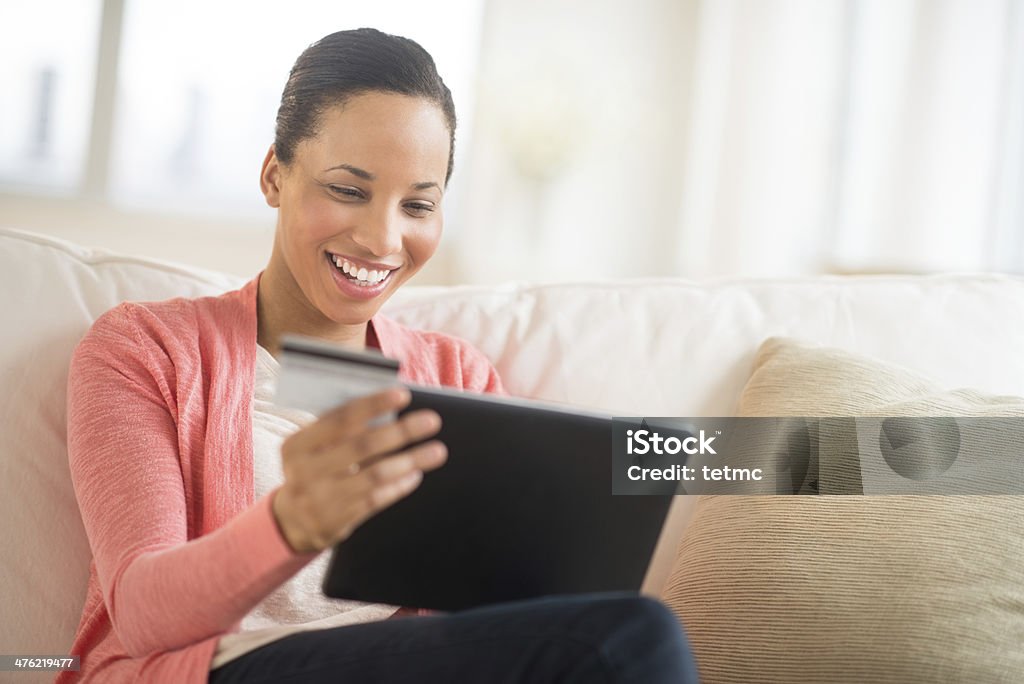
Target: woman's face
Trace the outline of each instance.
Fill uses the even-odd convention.
[[[442,109],[425,99],[390,93],[372,92],[354,97],[322,114],[318,135],[298,143],[291,163],[283,166],[271,150],[264,164],[261,184],[268,203],[280,210],[270,270],[285,265],[306,302],[328,320],[341,324],[361,324],[369,320],[386,300],[432,256],[440,240],[443,220],[441,203],[448,164],[450,136]]]

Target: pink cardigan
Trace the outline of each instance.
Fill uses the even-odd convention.
[[[294,554],[280,535],[270,511],[270,496],[253,503],[252,403],[257,332],[257,278],[238,290],[216,297],[122,304],[99,318],[74,352],[68,386],[68,449],[73,482],[93,556],[84,610],[71,653],[82,655],[82,673],[61,672],[56,681],[205,683],[219,636],[238,629],[242,616],[315,556]],[[372,322],[382,353],[401,361],[401,378],[409,382],[446,385],[478,391],[501,391],[500,380],[485,356],[463,341],[438,333],[414,331],[378,315]]]

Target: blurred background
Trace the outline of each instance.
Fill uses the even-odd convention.
[[[86,244],[252,276],[270,254],[275,217],[258,190],[260,164],[272,139],[277,102],[292,62],[305,46],[331,31],[368,25],[413,38],[431,52],[454,95],[460,120],[455,173],[445,201],[446,233],[441,250],[417,282],[442,284],[660,276],[711,277],[970,270],[1024,272],[1024,0],[456,0],[428,3],[409,0],[264,2],[231,0],[50,0],[44,3],[5,2],[0,10],[6,38],[0,45],[0,226],[32,230]]]

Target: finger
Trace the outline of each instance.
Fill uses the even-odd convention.
[[[427,443],[419,445],[403,452],[379,460],[354,474],[353,479],[357,480],[357,491],[366,491],[403,477],[414,470],[427,471],[433,470],[439,467],[447,460],[447,449],[442,442],[434,440]]]
[[[377,460],[380,456],[394,452],[407,446],[424,440],[436,434],[441,428],[441,417],[433,410],[423,409],[405,415],[391,423],[368,430],[352,439],[350,443],[339,444],[335,450],[338,454],[335,461],[342,470],[349,470],[352,463],[358,463],[363,467]]]
[[[413,492],[421,483],[423,476],[421,471],[415,470],[400,478],[375,487],[369,494],[369,501],[375,513],[393,504]]]
[[[448,452],[446,445],[442,442],[438,440],[431,441],[414,447],[406,452],[412,455],[416,466],[423,471],[432,471],[442,466],[447,462]]]
[[[411,394],[406,387],[394,387],[380,392],[353,400],[324,414],[315,422],[290,436],[281,446],[291,452],[303,453],[319,451],[333,444],[345,435],[365,426],[373,418],[405,408],[411,400]]]
[[[369,477],[360,477],[360,483],[366,486],[363,492],[347,497],[347,502],[337,519],[341,523],[330,536],[330,541],[321,544],[317,547],[322,549],[346,539],[360,525],[375,514],[412,493],[422,482],[423,472],[414,465],[402,475],[371,485]],[[406,464],[395,468],[392,473],[399,473],[403,467],[410,468],[409,463],[425,461],[431,464],[431,468],[438,467],[446,458],[447,451],[442,443],[436,441],[418,447],[402,457],[392,457],[388,460]],[[356,479],[349,480],[350,486]]]

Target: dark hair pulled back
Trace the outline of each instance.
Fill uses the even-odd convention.
[[[450,134],[450,149],[446,180],[450,179],[453,168],[456,116],[451,93],[437,72],[435,64],[429,53],[413,40],[368,28],[334,32],[307,47],[294,64],[283,92],[276,119],[275,154],[283,164],[291,164],[299,142],[317,135],[322,114],[331,107],[343,104],[352,97],[371,92],[388,92],[424,98],[440,107],[446,119]]]

